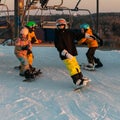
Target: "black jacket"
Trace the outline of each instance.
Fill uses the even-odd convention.
[[[68,51],[71,55],[76,56],[77,54],[76,46],[75,45],[74,40],[78,39],[77,38],[77,34],[76,36],[71,30],[67,29],[62,30],[56,29],[55,32],[55,38],[54,42],[55,46],[57,49],[59,53],[60,57],[62,60],[66,59],[66,57],[62,56],[61,53],[64,49]]]

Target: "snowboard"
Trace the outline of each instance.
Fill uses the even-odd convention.
[[[88,71],[96,71],[95,67],[94,69],[90,69],[86,68],[87,64],[83,63],[81,65],[80,63],[80,68]]]
[[[31,82],[37,80],[35,79],[41,75],[39,74],[43,74],[42,73],[40,69],[38,70],[33,72],[33,74],[32,78],[26,78],[22,81],[25,82]]]
[[[15,66],[14,69],[16,70],[20,70],[20,66]]]
[[[80,92],[80,90],[88,86],[89,86],[89,84],[91,81],[91,79],[88,79],[86,82],[86,84],[78,86],[72,90],[75,92]]]
[[[20,70],[21,68],[21,66],[15,66],[14,69],[16,70]],[[35,68],[33,70],[36,68],[32,67]]]

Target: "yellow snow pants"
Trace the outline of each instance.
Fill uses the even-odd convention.
[[[20,62],[21,63],[20,67],[21,65],[20,73],[23,74],[24,74],[24,73],[28,68],[29,70],[29,65],[32,65],[33,61],[33,57],[34,58],[32,53],[28,54],[30,55],[20,54],[21,55],[17,54],[16,55],[16,56]]]
[[[75,56],[71,59],[67,59],[63,60],[64,63],[69,72],[70,76],[72,76],[76,74],[81,72],[80,66],[77,61],[76,57]]]
[[[28,56],[27,54],[27,60],[30,66],[31,65],[32,67],[34,57],[32,53],[31,52]]]
[[[27,54],[27,57],[29,65],[33,66],[32,65],[34,57],[32,53],[31,52],[28,56]]]

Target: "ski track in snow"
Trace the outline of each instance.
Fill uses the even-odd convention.
[[[23,78],[19,76],[19,72],[13,69],[15,65],[20,65],[14,54],[14,47],[6,46],[0,46],[0,76],[0,114],[1,120],[120,120],[119,114],[120,112],[120,93],[119,95],[120,87],[120,78],[119,74],[120,68],[120,52],[116,50],[117,51],[97,51],[96,56],[100,57],[103,62],[104,67],[92,72],[83,70],[81,69],[84,75],[84,76],[88,76],[92,80],[88,87],[82,88],[79,93],[75,93],[73,90],[75,86],[73,85],[72,80],[69,75],[62,62],[59,58],[58,54],[55,48],[51,47],[33,47],[33,52],[35,57],[34,62],[34,66],[41,69],[42,75],[33,82],[22,82]],[[77,48],[79,55],[77,58],[79,63],[83,62],[87,63],[85,54],[88,48]]]

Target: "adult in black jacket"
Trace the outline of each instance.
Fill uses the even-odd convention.
[[[76,58],[77,54],[76,46],[75,45],[74,40],[77,39],[77,35],[76,35],[71,31],[68,29],[67,30],[67,26],[68,28],[66,20],[62,18],[61,18],[56,21],[57,30],[56,28],[55,33],[55,40],[54,42],[55,46],[57,49],[59,53],[60,58],[61,58],[66,66],[67,70],[68,68],[69,73],[73,80],[73,83],[77,85],[84,85],[88,82],[88,78],[87,77],[83,77],[83,75],[81,71],[81,70]]]

